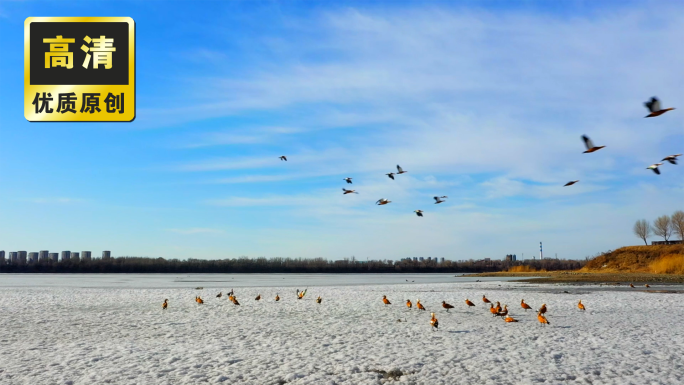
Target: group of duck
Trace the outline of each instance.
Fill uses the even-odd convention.
[[[668,108],[662,109],[660,102],[657,97],[653,97],[648,101],[644,103],[644,104],[650,113],[645,118],[657,117],[667,112],[676,109],[674,108]],[[674,165],[677,165],[677,158],[684,154],[676,154],[670,155],[662,159],[660,163],[655,163],[645,168],[651,170],[656,174],[660,175],[659,165],[660,166],[664,164],[662,162],[666,161]],[[583,135],[582,138],[587,149],[584,153],[591,153],[599,150],[607,146],[595,146],[588,136]],[[579,180],[567,182],[564,186],[569,186],[579,182]]]
[[[500,302],[496,302],[496,306],[483,294],[482,300],[485,304],[489,304],[489,311],[495,317],[499,317],[508,323],[517,322],[519,321],[512,317],[509,313],[507,305],[502,308]],[[537,311],[537,318],[541,325],[545,326],[550,324],[545,314],[547,313],[547,308],[546,304],[543,304]],[[438,330],[439,322],[434,312],[431,313],[430,324],[433,330]],[[441,305],[447,312],[455,307],[443,300]],[[523,298],[521,301],[521,306],[525,311],[533,309],[526,303]],[[418,310],[426,311],[426,307],[417,299],[416,306]],[[580,299],[577,306],[581,312],[586,310],[585,306]],[[382,300],[385,305],[391,305],[390,301],[384,294]],[[405,301],[408,309],[413,309],[413,304],[410,299]],[[474,303],[468,299],[465,299],[465,304],[470,307],[475,307]]]
[[[232,302],[235,305],[239,306],[240,304],[232,289],[228,294],[228,300]],[[296,294],[297,299],[303,299],[308,289],[301,291],[298,288]],[[204,300],[199,296],[195,296],[195,302],[199,305],[204,304]],[[168,308],[168,299],[165,299],[162,305],[162,309],[165,310]],[[281,298],[277,292],[274,301],[279,302]],[[319,304],[322,302],[322,297],[318,296],[315,302]],[[256,301],[260,301],[262,298],[261,294],[258,294],[255,298]],[[220,293],[216,295],[216,298],[220,298],[224,295],[221,291]]]
[[[644,103],[649,112],[646,118],[655,117],[659,116],[676,108],[668,108],[662,109],[660,102],[657,97],[652,97],[651,100]],[[653,164],[647,168],[660,175],[659,167],[666,161],[674,165],[677,165],[677,158],[684,154],[675,154],[664,157],[660,163]],[[607,146],[595,146],[588,136],[583,135],[582,139],[587,150],[583,153],[593,153]],[[399,175],[407,173],[400,165],[396,165],[397,172],[390,172],[386,174],[390,179],[395,180],[395,175]],[[385,198],[380,198],[375,205],[386,205],[393,202]],[[343,195],[350,194],[358,194],[357,190],[342,188]],[[434,196],[435,204],[443,203],[447,196]],[[565,183],[564,187],[570,186],[579,182],[579,179]],[[419,209],[414,211],[418,217],[423,217],[423,211]],[[352,184],[352,177],[347,177],[342,179],[348,184]],[[283,155],[278,158],[282,161],[287,161],[287,157]]]

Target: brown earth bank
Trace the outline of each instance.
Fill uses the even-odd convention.
[[[684,284],[684,245],[646,245],[644,246],[629,246],[606,252],[588,261],[581,269],[574,271],[538,271],[528,266],[514,266],[506,272],[477,274],[473,276],[492,277],[531,277],[521,281],[540,283],[593,283],[632,284],[642,286],[646,284]]]

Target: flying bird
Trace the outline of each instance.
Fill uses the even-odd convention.
[[[378,205],[385,205],[389,203],[391,203],[392,202],[384,198],[382,198],[375,203]]]
[[[395,179],[394,176],[395,174],[391,172],[391,173],[386,174],[389,178],[393,180]]]
[[[435,196],[436,197],[433,197],[436,202],[434,203],[437,204],[444,202],[444,200],[442,200],[448,198],[447,196],[443,196],[439,197]]]
[[[674,110],[676,108],[671,108],[661,109],[660,101],[655,97],[652,97],[650,101],[643,103],[650,112],[649,116],[648,114],[645,118],[654,117],[661,115],[668,111]]]
[[[660,170],[659,172],[658,166],[662,165],[664,163],[657,163],[652,165],[646,168],[649,169],[650,169],[657,174],[660,175]]]
[[[582,138],[584,142],[587,149],[588,150],[582,153],[591,153],[599,150],[605,147],[606,146],[600,146],[598,147],[594,145],[590,138],[583,134]]]
[[[416,213],[418,217],[423,217],[423,211],[421,210],[415,210],[414,212]]]
[[[574,184],[580,181],[578,180],[574,180],[576,181],[571,181],[565,184],[564,187],[573,185]]]
[[[408,172],[406,171],[405,171],[398,165],[396,166],[398,171],[397,174],[402,174]]]
[[[677,157],[682,155],[684,154],[674,154],[676,155],[671,155],[666,157],[661,160],[663,161],[667,161],[672,164],[676,165],[677,163],[676,161]]]
[[[343,195],[353,193],[357,194],[359,193],[354,190],[349,190],[342,188],[343,192],[344,191]]]
[[[352,178],[350,177],[342,179],[345,180],[348,184],[352,184]]]
[[[287,160],[286,156],[281,156],[278,158],[282,161],[287,161]]]

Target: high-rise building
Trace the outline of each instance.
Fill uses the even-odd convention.
[[[5,251],[3,250],[4,251],[0,251],[0,265],[4,265],[5,263]]]
[[[49,260],[53,262],[58,262],[59,253],[49,253]]]
[[[61,260],[63,261],[70,260],[71,254],[71,252],[69,251],[62,251],[61,254]]]
[[[91,260],[91,251],[82,251],[81,254],[83,260]]]
[[[424,261],[424,257],[419,257],[419,259],[421,262]]]
[[[40,255],[36,252],[30,252],[28,255],[28,262],[31,263],[36,263],[38,260],[38,256]]]
[[[413,261],[416,262],[418,261],[418,257],[413,257]]]
[[[80,256],[79,252],[71,252],[71,256],[70,254],[71,260],[78,261],[80,260]]]
[[[111,257],[111,252],[109,251],[103,251],[102,254],[102,259],[110,259]]]
[[[441,257],[441,262],[442,264],[445,263],[445,257]]]
[[[49,255],[49,251],[47,250],[41,250],[39,253],[39,259],[42,261],[47,260]]]
[[[26,264],[27,260],[27,252],[25,251],[18,251],[18,263],[21,264]]]
[[[9,252],[8,258],[10,262],[15,263],[19,262],[18,261],[18,252]]]

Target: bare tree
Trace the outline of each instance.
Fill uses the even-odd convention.
[[[672,234],[672,223],[670,218],[668,215],[664,215],[659,217],[654,221],[652,231],[656,236],[663,237],[666,242]]]
[[[679,238],[684,241],[684,211],[679,210],[672,214],[671,219],[673,231],[677,234],[678,234]]]
[[[644,241],[646,245],[648,245],[647,240],[647,238],[651,236],[651,229],[650,225],[648,221],[644,219],[640,220],[639,220],[635,223],[633,231],[634,231],[635,235]]]

